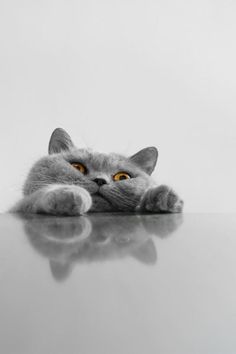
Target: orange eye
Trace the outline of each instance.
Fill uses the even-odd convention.
[[[126,180],[131,178],[131,176],[126,172],[120,172],[116,173],[113,177],[113,180],[116,181]]]
[[[78,170],[83,174],[86,174],[87,170],[85,166],[83,164],[79,163],[71,163],[72,166]]]

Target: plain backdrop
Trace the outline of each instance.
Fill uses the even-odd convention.
[[[0,5],[0,117],[1,121],[0,140],[1,177],[0,192],[0,211],[4,211],[20,197],[22,184],[32,163],[40,157],[47,154],[48,142],[53,129],[60,126],[68,131],[78,146],[85,145],[102,152],[117,152],[129,155],[146,146],[155,145],[159,151],[159,159],[154,175],[158,182],[169,184],[185,199],[185,212],[236,212],[235,191],[236,169],[235,164],[236,142],[236,6],[235,0],[104,0],[40,0],[1,0]]]

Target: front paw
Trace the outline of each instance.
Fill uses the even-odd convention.
[[[175,192],[169,187],[165,185],[162,185],[155,188],[153,188],[147,191],[144,196],[139,207],[139,210],[145,211],[156,212],[161,212],[178,213],[182,212],[183,206],[183,202]]]
[[[55,215],[67,215],[71,216],[83,214],[89,210],[92,204],[92,200],[90,195],[85,189],[78,186],[60,186],[56,187],[49,187],[47,194],[43,195],[40,201],[39,212]]]

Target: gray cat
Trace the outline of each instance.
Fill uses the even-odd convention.
[[[62,128],[56,128],[52,134],[49,144],[49,155],[42,158],[33,165],[25,182],[23,189],[24,197],[9,211],[23,213],[33,213],[59,215],[81,215],[87,212],[118,212],[161,213],[165,212],[174,213],[182,212],[183,202],[173,190],[165,185],[157,186],[150,176],[155,167],[158,155],[157,149],[153,147],[147,147],[128,158],[114,153],[109,154],[97,153],[87,149],[79,149],[75,147],[69,135]]]

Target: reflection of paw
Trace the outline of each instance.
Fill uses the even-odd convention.
[[[46,194],[42,196],[40,203],[40,207],[41,211],[48,214],[59,215],[80,215],[88,211],[91,206],[92,202],[91,198],[88,192],[83,188],[76,186],[59,186],[50,188]]]
[[[178,213],[182,211],[183,207],[183,202],[173,190],[169,187],[165,185],[161,185],[161,186],[154,188],[151,189],[147,191],[143,199],[139,208],[140,209],[145,211],[156,212],[163,212]]]

